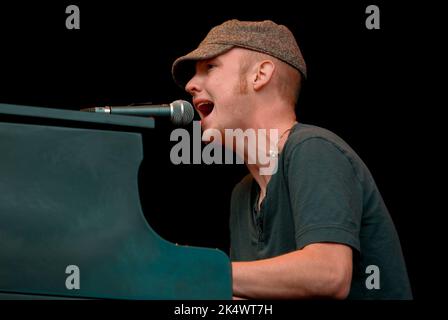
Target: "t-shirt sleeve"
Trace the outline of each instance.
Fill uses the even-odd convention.
[[[332,142],[322,138],[309,138],[295,146],[291,151],[286,163],[288,187],[294,219],[296,245],[300,249],[310,244],[323,242],[340,243],[348,245],[360,252],[359,232],[361,223],[362,205],[362,189],[351,161],[341,148]]]

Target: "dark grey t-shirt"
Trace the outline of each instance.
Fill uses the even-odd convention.
[[[249,175],[236,185],[232,193],[230,222],[231,240],[231,260],[236,261],[245,261],[262,259],[276,256],[300,249],[312,243],[327,242],[346,244],[353,249],[353,275],[349,299],[411,299],[412,295],[405,264],[398,236],[391,218],[374,181],[367,167],[353,150],[340,138],[330,131],[314,126],[299,123],[292,129],[278,160],[278,170],[271,178],[259,212],[255,209],[260,188],[254,179]],[[371,269],[367,267],[372,265],[379,277],[380,289],[367,289],[366,280],[371,284]]]

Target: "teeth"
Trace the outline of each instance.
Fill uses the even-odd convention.
[[[200,107],[206,105],[210,105],[213,103],[209,102],[201,102],[200,105],[199,103],[197,107]]]

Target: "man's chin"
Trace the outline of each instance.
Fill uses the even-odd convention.
[[[202,136],[207,140],[212,140],[207,142],[207,143],[212,141],[217,142],[221,142],[221,144],[224,139],[225,135],[225,130],[221,128],[218,124],[211,121],[204,121],[204,119],[201,120],[201,124]]]
[[[200,121],[201,127],[203,131],[211,129],[215,129],[215,125],[214,127],[213,124],[208,117],[201,119],[201,123]]]

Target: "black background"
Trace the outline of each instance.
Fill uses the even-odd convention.
[[[423,9],[404,4],[391,5],[380,1],[369,3],[357,1],[301,1],[296,3],[281,1],[263,3],[255,1],[186,1],[182,3],[146,1],[99,2],[85,1],[58,1],[51,4],[18,2],[0,5],[1,61],[0,102],[45,107],[77,110],[81,107],[106,104],[117,105],[139,102],[166,103],[178,99],[189,99],[188,95],[175,85],[171,76],[171,65],[176,58],[194,49],[212,27],[229,19],[252,20],[270,19],[288,26],[297,38],[308,67],[309,78],[305,84],[297,107],[298,121],[324,127],[335,132],[353,147],[371,170],[398,230],[416,299],[435,296],[430,288],[433,284],[425,264],[433,258],[423,245],[431,238],[421,221],[428,209],[421,199],[422,179],[421,162],[421,123],[427,121],[423,115],[416,116],[422,73],[419,56],[424,49],[424,36],[417,14],[424,15]],[[175,243],[217,248],[227,251],[229,246],[228,229],[229,199],[233,187],[247,172],[243,165],[172,165],[169,158],[170,148],[175,144],[168,140],[173,127],[164,119],[157,119],[154,132],[145,132],[145,158],[140,171],[141,201],[148,221],[161,236]],[[65,7],[70,4],[78,4],[81,14],[81,30],[66,30],[65,25]],[[381,8],[381,30],[367,30],[365,26],[367,4],[376,4]]]

